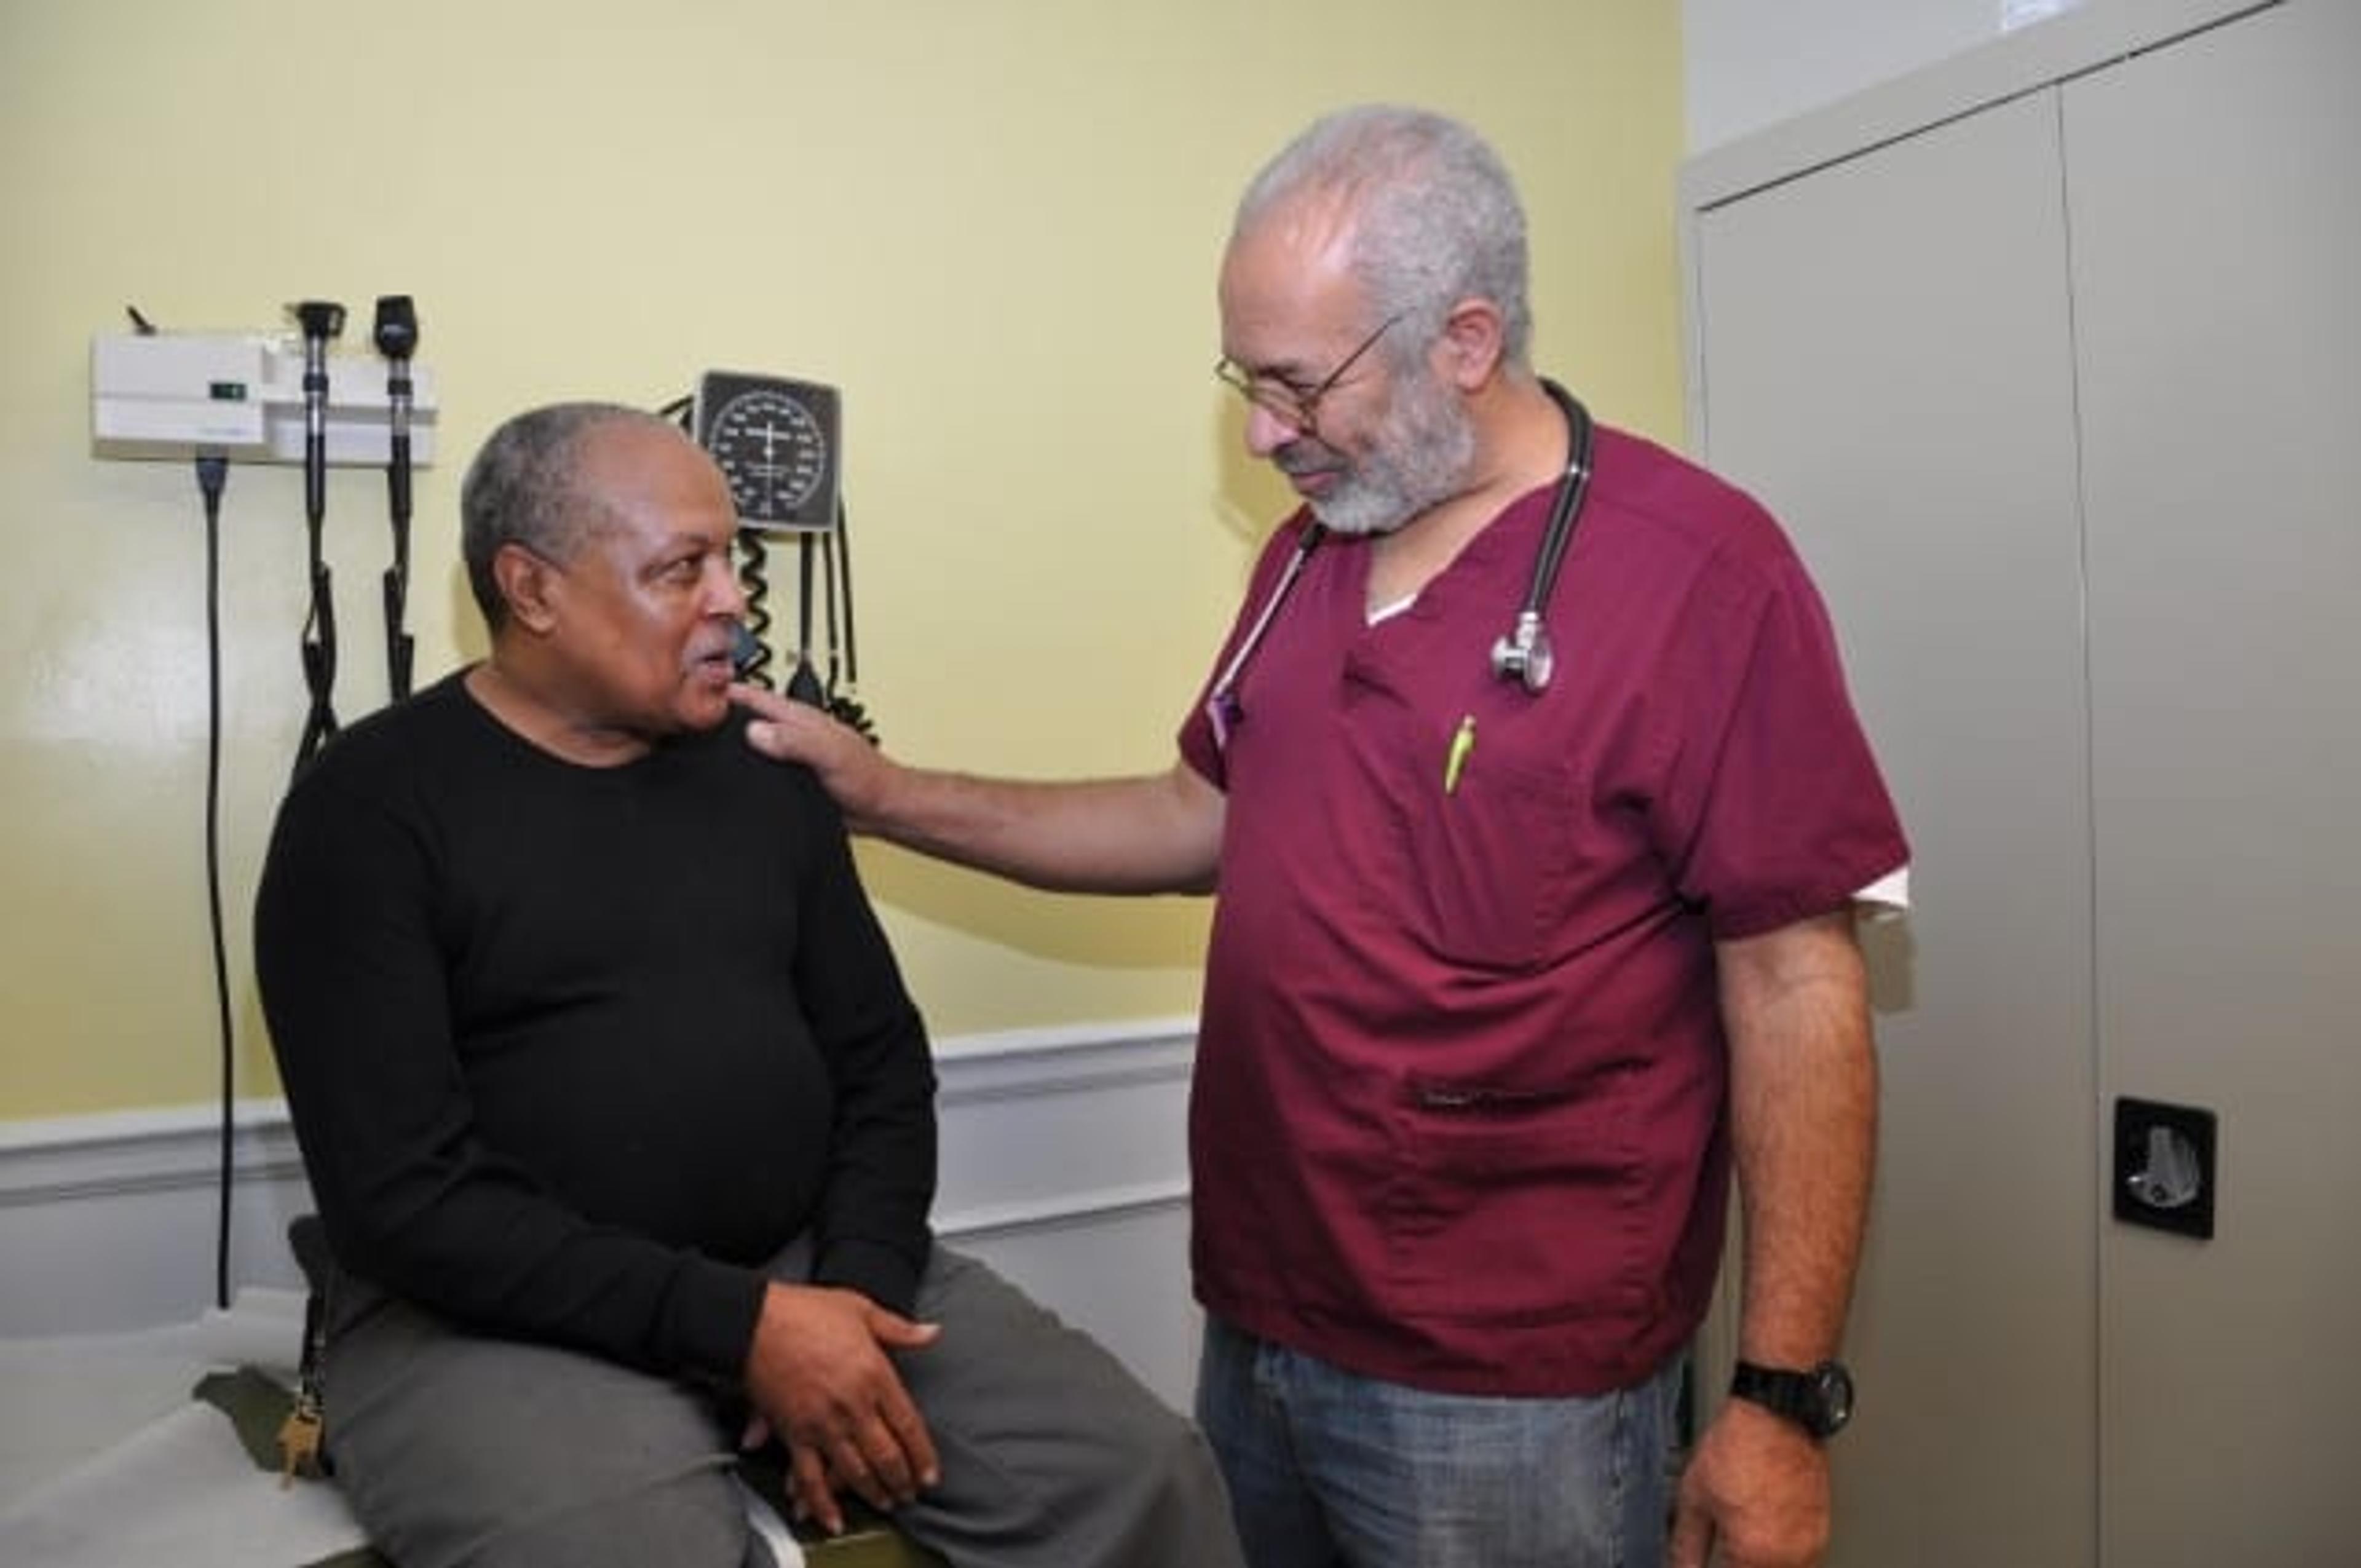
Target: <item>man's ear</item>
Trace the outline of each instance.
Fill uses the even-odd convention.
[[[534,633],[546,633],[555,623],[555,612],[550,596],[556,574],[544,560],[521,545],[512,543],[500,545],[492,561],[492,577],[507,605],[511,621]]]
[[[1440,371],[1449,382],[1466,393],[1479,390],[1495,376],[1502,361],[1503,337],[1500,312],[1494,302],[1481,298],[1472,297],[1457,302],[1447,314],[1435,349]]]

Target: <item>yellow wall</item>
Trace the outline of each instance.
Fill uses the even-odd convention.
[[[1680,430],[1673,188],[1681,133],[1675,0],[679,0],[284,5],[267,0],[0,0],[0,795],[1,1119],[200,1102],[214,1093],[216,1036],[203,874],[206,695],[202,512],[187,466],[93,461],[88,447],[90,335],[122,328],[128,302],[168,328],[277,329],[285,302],[316,296],[347,304],[346,346],[365,350],[376,295],[412,293],[441,395],[441,463],[420,477],[412,598],[421,684],[481,649],[454,549],[456,478],[481,434],[520,407],[565,396],[664,403],[711,367],[803,375],[843,389],[864,696],[894,750],[912,760],[1041,774],[1159,768],[1283,491],[1237,455],[1238,418],[1207,372],[1217,348],[1212,278],[1234,193],[1261,159],[1314,113],[1360,98],[1420,100],[1474,119],[1518,170],[1533,218],[1540,359],[1611,418],[1672,440]],[[1204,910],[1196,901],[1094,902],[1030,894],[870,845],[862,863],[939,1035],[1191,1010]],[[225,502],[223,866],[241,1096],[274,1092],[247,954],[247,910],[269,822],[301,729],[303,513],[300,468],[238,466]],[[386,698],[377,585],[390,551],[381,473],[336,471],[326,514],[345,652],[335,703],[347,720]]]

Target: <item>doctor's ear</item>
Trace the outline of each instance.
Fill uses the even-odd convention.
[[[1471,297],[1455,304],[1445,318],[1435,351],[1439,371],[1462,391],[1476,391],[1491,379],[1502,363],[1504,342],[1501,314],[1497,305],[1488,300]]]

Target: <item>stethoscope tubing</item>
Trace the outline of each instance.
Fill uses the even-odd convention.
[[[1540,616],[1551,597],[1576,525],[1592,474],[1595,424],[1583,404],[1557,382],[1543,377],[1542,385],[1565,415],[1568,431],[1569,452],[1567,467],[1554,496],[1543,538],[1536,554],[1532,581],[1520,613]]]
[[[1595,422],[1580,400],[1555,381],[1542,377],[1541,385],[1564,415],[1569,434],[1566,469],[1556,488],[1525,598],[1509,633],[1496,641],[1490,656],[1492,672],[1499,679],[1516,681],[1535,696],[1547,687],[1554,662],[1543,620],[1576,527],[1593,472]],[[1209,709],[1223,710],[1235,703],[1235,689],[1312,554],[1328,534],[1324,526],[1312,520],[1241,641],[1215,679],[1209,696]],[[1225,745],[1227,726],[1216,718],[1216,739]]]
[[[1489,665],[1497,678],[1514,681],[1534,696],[1547,688],[1554,674],[1554,650],[1543,618],[1578,518],[1592,470],[1593,422],[1581,403],[1559,385],[1544,377],[1541,384],[1564,414],[1568,427],[1568,455],[1566,471],[1556,490],[1527,594],[1508,632],[1493,643]]]

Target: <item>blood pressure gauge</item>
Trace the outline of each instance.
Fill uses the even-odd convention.
[[[693,419],[696,439],[707,449],[730,483],[741,527],[822,532],[835,526],[839,488],[839,398],[835,388],[790,378],[709,371],[699,379]]]

